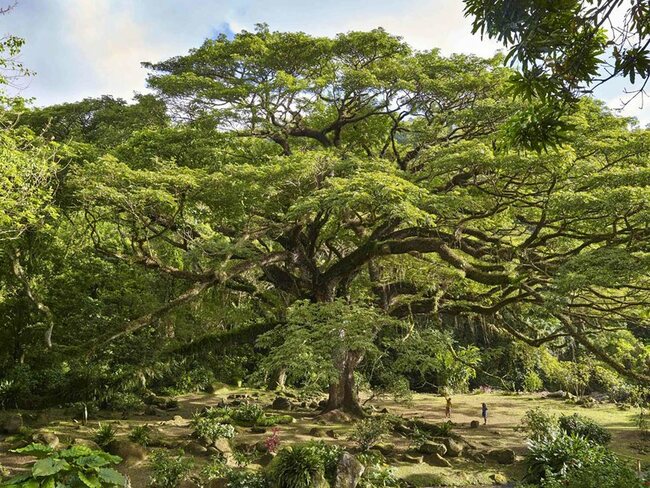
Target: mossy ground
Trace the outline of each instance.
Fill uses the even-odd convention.
[[[464,458],[450,458],[452,468],[433,467],[426,464],[396,464],[394,468],[397,474],[419,486],[476,486],[492,484],[491,475],[501,474],[511,481],[521,479],[525,471],[522,461],[526,446],[525,435],[517,429],[525,412],[536,406],[557,414],[570,414],[576,412],[594,419],[612,433],[611,448],[632,463],[641,462],[645,470],[650,464],[650,454],[639,453],[638,446],[645,445],[648,449],[648,440],[643,440],[635,424],[636,410],[621,410],[613,404],[602,404],[588,409],[556,399],[545,399],[538,395],[508,395],[493,393],[460,395],[453,396],[452,420],[456,425],[454,431],[482,450],[496,447],[511,448],[517,453],[519,461],[511,466],[502,466],[492,463],[478,464]],[[189,419],[193,413],[206,406],[215,405],[226,396],[235,393],[255,393],[249,389],[234,389],[225,387],[212,394],[189,394],[178,397],[179,406],[177,410],[165,412],[161,416],[123,415],[117,413],[101,412],[85,426],[67,416],[64,410],[52,409],[42,413],[24,412],[28,425],[33,428],[45,429],[57,434],[63,443],[70,442],[75,438],[91,438],[99,422],[113,422],[119,437],[126,437],[135,425],[149,424],[171,449],[180,446],[190,439]],[[318,439],[351,447],[347,437],[353,424],[347,423],[325,425],[314,415],[318,413],[308,409],[300,409],[290,412],[296,419],[296,423],[280,426],[281,446]],[[414,417],[433,422],[444,422],[444,398],[432,395],[416,394],[409,405],[400,404],[387,400],[369,402],[379,409],[386,407],[392,413],[406,417]],[[29,458],[14,455],[7,450],[16,442],[14,438],[0,439],[0,464],[16,472],[30,462]],[[148,471],[146,464],[126,469],[135,486],[147,486]],[[252,434],[248,428],[239,428],[235,444],[253,444],[270,434]],[[480,419],[481,405],[484,401],[489,406],[489,424],[475,429],[469,427],[470,421]],[[310,436],[310,430],[315,427],[324,430],[333,429],[338,435],[338,439]],[[270,404],[274,396],[272,392],[257,392],[260,396],[254,400],[264,405]],[[386,440],[405,450],[408,446],[408,439],[396,436]],[[197,458],[197,467],[206,462],[206,458]],[[173,421],[173,416],[182,416],[184,421]]]

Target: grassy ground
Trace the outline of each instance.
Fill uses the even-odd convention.
[[[558,414],[570,414],[576,412],[594,419],[612,433],[611,449],[633,462],[640,461],[646,469],[650,464],[650,454],[639,454],[637,447],[642,441],[634,422],[635,410],[623,411],[610,404],[601,405],[588,409],[566,403],[562,400],[544,399],[537,395],[476,394],[472,395],[454,395],[453,400],[452,421],[456,424],[455,431],[469,442],[482,449],[498,447],[511,448],[521,457],[525,452],[525,435],[516,430],[526,410],[536,407]],[[64,443],[76,438],[91,438],[99,423],[113,422],[120,437],[126,437],[134,425],[149,424],[170,447],[179,447],[190,439],[189,419],[194,412],[206,406],[216,405],[220,400],[232,393],[255,393],[251,389],[222,389],[213,394],[192,394],[179,397],[179,409],[154,417],[135,415],[127,417],[102,412],[85,427],[66,416],[62,410],[49,410],[38,415],[30,414],[32,426],[56,433]],[[525,471],[521,461],[511,466],[502,466],[491,463],[480,465],[463,458],[450,458],[452,468],[433,467],[426,464],[399,464],[395,466],[397,474],[419,486],[484,486],[492,484],[491,475],[499,473],[511,480],[520,480]],[[340,437],[336,440],[324,436],[318,440],[350,446],[346,438],[351,428],[349,423],[323,425],[313,410],[300,409],[290,412],[298,420],[293,424],[281,426],[280,438],[283,446],[316,439],[310,433],[311,428],[334,429]],[[374,401],[370,403],[378,408],[388,408],[391,413],[436,422],[444,422],[444,398],[431,395],[416,394],[410,406],[389,401]],[[31,460],[7,452],[15,439],[0,439],[0,464],[14,471],[22,469]],[[125,469],[133,481],[133,487],[147,486],[148,472],[146,464]],[[235,443],[251,445],[269,435],[255,434],[244,428],[239,428]],[[475,429],[468,428],[471,420],[479,420],[483,401],[489,406],[489,424]],[[275,395],[267,392],[257,392],[261,395],[255,401],[267,406]],[[408,439],[396,437],[388,440],[400,448],[407,448]],[[198,458],[197,463],[202,464],[206,460]],[[172,419],[180,415],[182,419]]]

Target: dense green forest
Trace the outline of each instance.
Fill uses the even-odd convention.
[[[357,421],[357,437],[379,428],[370,405],[380,399],[407,405],[426,393],[454,398],[477,390],[527,394],[561,390],[574,402],[599,395],[635,412],[649,402],[650,366],[650,131],[612,113],[598,100],[581,96],[562,117],[561,138],[528,149],[515,143],[523,127],[520,115],[538,102],[512,93],[513,69],[504,66],[504,56],[441,55],[438,50],[419,51],[381,29],[322,37],[272,31],[262,24],[255,31],[209,40],[187,54],[147,64],[150,91],[130,103],[110,96],[39,108],[5,95],[0,138],[0,407],[25,412],[63,407],[78,419],[104,411],[139,412],[154,399],[196,394],[214,395],[221,387],[296,397],[321,415],[334,412]],[[299,446],[276,456],[272,478],[278,487],[325,486],[312,481],[291,483],[278,471],[316,454]],[[528,481],[566,486],[542,469]],[[620,488],[642,483],[621,465]],[[588,486],[578,470],[570,487]],[[19,41],[8,40],[4,51],[20,48]],[[398,486],[376,480],[358,486]],[[638,429],[648,428],[642,409]],[[229,486],[265,486],[233,481]],[[607,456],[603,466],[620,466]]]

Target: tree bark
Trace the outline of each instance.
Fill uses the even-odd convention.
[[[36,291],[31,285],[29,277],[25,271],[20,261],[20,251],[17,249],[10,249],[9,254],[12,264],[12,269],[13,273],[23,286],[27,296],[42,315],[45,321],[46,329],[44,336],[45,344],[48,349],[52,348],[52,336],[54,325],[54,317],[52,311],[43,301]]]
[[[365,414],[359,401],[355,384],[354,373],[357,367],[363,359],[363,354],[358,352],[350,351],[346,351],[342,356],[337,365],[339,368],[339,376],[338,381],[330,383],[329,388],[329,397],[324,411],[340,410],[358,417],[363,417]]]

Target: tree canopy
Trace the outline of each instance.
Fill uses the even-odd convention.
[[[486,59],[465,55],[442,56],[437,50],[418,51],[381,29],[322,38],[300,33],[274,32],[262,25],[254,31],[210,40],[185,55],[147,65],[153,95],[139,96],[133,105],[108,97],[17,113],[8,110],[17,127],[3,149],[14,172],[31,166],[31,176],[9,174],[1,190],[0,228],[13,238],[1,244],[6,266],[0,278],[0,305],[9,319],[3,324],[5,364],[37,357],[42,347],[31,331],[46,329],[51,356],[129,362],[145,369],[170,354],[221,353],[225,343],[247,348],[249,359],[260,352],[268,359],[255,363],[268,375],[284,375],[299,362],[308,369],[318,363],[330,396],[328,407],[359,412],[355,373],[362,369],[371,381],[382,371],[366,369],[380,349],[397,361],[395,371],[424,375],[438,369],[443,382],[468,383],[478,362],[474,349],[458,347],[459,332],[466,324],[480,324],[516,344],[562,348],[571,342],[606,367],[636,382],[649,383],[647,336],[650,296],[650,131],[629,129],[628,120],[614,116],[597,100],[582,98],[569,118],[572,138],[561,147],[541,153],[511,146],[512,117],[536,103],[512,98],[502,56]],[[21,200],[18,185],[37,186],[37,202]],[[620,332],[640,354],[622,358]],[[30,143],[17,145],[16,133],[27,134]],[[144,343],[154,346],[146,355],[136,353]],[[305,382],[311,373],[306,370],[292,380]],[[406,365],[405,353],[421,360]],[[452,367],[460,359],[470,366]]]

